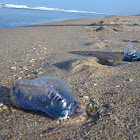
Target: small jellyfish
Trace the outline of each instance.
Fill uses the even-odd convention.
[[[137,50],[131,43],[131,41],[129,41],[128,45],[125,47],[124,52],[124,61],[140,61],[140,50]]]
[[[10,97],[11,101],[14,106],[26,109],[35,110],[44,112],[53,118],[62,120],[67,119],[71,117],[83,114],[82,108],[73,96],[71,90],[67,84],[62,80],[55,77],[42,77],[32,80],[21,80],[17,81],[11,89],[10,93]]]

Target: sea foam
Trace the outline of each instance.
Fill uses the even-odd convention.
[[[9,8],[20,9],[24,9],[39,10],[54,11],[70,12],[73,13],[85,13],[89,14],[87,13],[92,14],[98,14],[109,15],[104,13],[100,13],[85,11],[72,10],[68,10],[56,8],[41,7],[34,7],[25,5],[21,5],[7,4],[1,4],[0,2],[0,8]]]

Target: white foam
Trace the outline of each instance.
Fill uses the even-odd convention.
[[[68,10],[56,8],[41,7],[35,7],[23,5],[19,5],[9,4],[1,4],[0,2],[0,8],[9,8],[24,9],[39,10],[54,11],[70,12],[73,13],[85,13],[94,14],[98,14],[109,15],[104,13],[100,13],[85,11],[72,10]]]

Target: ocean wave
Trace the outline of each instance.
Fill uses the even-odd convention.
[[[41,7],[35,7],[23,5],[19,5],[9,4],[1,4],[0,2],[0,8],[7,8],[20,9],[24,9],[39,10],[54,11],[70,12],[73,13],[85,13],[89,14],[87,13],[92,14],[98,14],[109,15],[104,13],[100,13],[85,11],[72,10],[68,10],[56,8]]]

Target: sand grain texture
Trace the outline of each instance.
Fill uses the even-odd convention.
[[[123,62],[123,50],[129,40],[132,40],[133,45],[140,50],[140,16],[125,16],[123,17],[110,17],[102,19],[79,19],[60,22],[23,27],[4,29],[0,29],[0,77],[1,81],[0,94],[0,134],[1,139],[48,139],[107,139],[138,139],[139,135],[139,111],[140,77],[140,62]],[[45,114],[40,112],[30,111],[13,107],[10,101],[9,93],[9,89],[14,81],[24,79],[33,79],[42,76],[54,76],[63,79],[71,88],[75,97],[80,101],[83,108],[87,115],[84,121],[77,118],[75,120],[63,121],[54,120]]]

